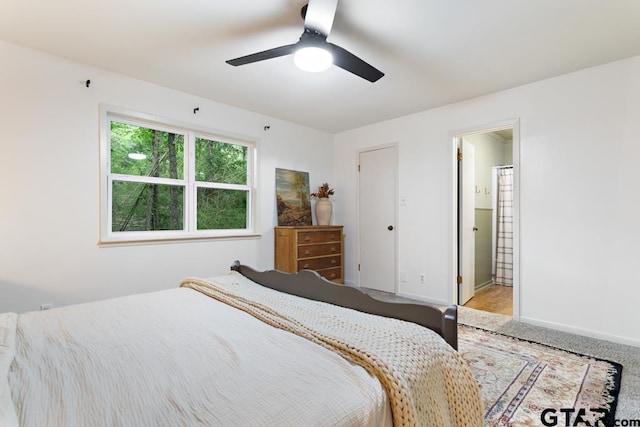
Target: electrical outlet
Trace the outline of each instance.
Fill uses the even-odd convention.
[[[54,304],[52,303],[45,303],[40,305],[40,309],[41,311],[48,310],[54,307]]]
[[[419,275],[419,279],[420,283],[425,283],[426,279],[425,273],[420,273]]]

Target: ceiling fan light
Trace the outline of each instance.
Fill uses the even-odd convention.
[[[305,71],[312,72],[319,72],[327,69],[333,64],[333,58],[331,53],[325,49],[317,47],[304,47],[296,50],[294,57],[294,61],[297,67]]]

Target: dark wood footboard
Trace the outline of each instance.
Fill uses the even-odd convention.
[[[443,310],[435,306],[425,304],[411,304],[380,301],[366,294],[356,287],[336,284],[323,278],[315,272],[306,269],[296,273],[285,273],[275,270],[260,272],[237,261],[230,268],[255,282],[272,289],[308,299],[320,301],[368,313],[412,322],[433,330],[443,337],[457,351],[457,306],[453,305]]]

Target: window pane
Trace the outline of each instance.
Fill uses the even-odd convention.
[[[184,206],[184,187],[178,186],[138,183],[132,182],[113,181],[112,190],[112,232],[135,231],[176,230],[183,230]]]
[[[196,180],[203,182],[211,182],[246,185],[247,181],[247,161],[248,149],[244,146],[218,142],[201,138],[196,138],[195,172]]]
[[[142,127],[112,121],[110,129],[111,172],[121,174],[140,176],[148,176],[179,179],[183,178],[184,139],[183,135]]]
[[[198,187],[197,190],[197,230],[225,229],[245,229],[247,226],[247,207],[248,191],[229,190]]]

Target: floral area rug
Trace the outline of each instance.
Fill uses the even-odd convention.
[[[459,323],[459,352],[467,362],[480,386],[484,406],[486,426],[590,426],[607,426],[613,423],[619,390],[622,366],[617,363],[594,358],[515,338]]]

